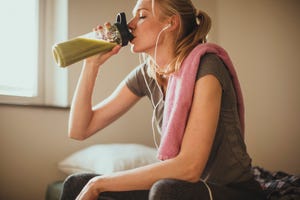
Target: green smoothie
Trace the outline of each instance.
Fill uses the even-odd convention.
[[[84,59],[88,57],[102,52],[106,52],[110,50],[118,44],[114,43],[113,43],[102,40],[92,39],[80,37],[78,37],[68,41],[56,44],[52,48],[55,61],[61,67],[66,67],[72,64]]]

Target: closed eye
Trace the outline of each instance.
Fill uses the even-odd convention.
[[[143,12],[143,10],[140,10],[139,15],[139,19],[145,19],[146,17]]]

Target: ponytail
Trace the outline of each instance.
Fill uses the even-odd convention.
[[[196,16],[196,21],[197,27],[195,31],[196,31],[196,33],[194,39],[195,42],[199,41],[201,43],[206,43],[207,41],[207,37],[209,30],[210,32],[211,26],[211,19],[204,11],[198,10]]]
[[[173,62],[172,65],[174,66],[172,72],[171,70],[168,74],[179,70],[181,65],[181,64],[185,58],[192,50],[194,48],[199,44],[208,42],[207,41],[207,36],[211,28],[211,19],[204,11],[198,10],[194,16],[194,23],[189,22],[182,20],[183,25],[181,26],[187,30],[191,29],[191,31],[186,33],[186,34],[181,36],[177,42],[176,48],[175,50],[176,58]],[[188,25],[188,24],[192,24],[193,25]],[[188,26],[192,26],[191,28]]]

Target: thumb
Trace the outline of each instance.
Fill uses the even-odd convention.
[[[110,51],[106,53],[102,56],[103,60],[106,60],[112,56],[116,54],[120,51],[121,47],[122,46],[118,45],[116,46]]]
[[[107,53],[109,56],[109,57],[116,54],[120,51],[121,47],[122,46],[118,45],[114,47],[111,51]]]
[[[115,46],[112,50],[113,54],[116,54],[120,51],[121,47],[122,46],[119,45]]]

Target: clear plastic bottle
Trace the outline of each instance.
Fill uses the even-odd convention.
[[[133,36],[130,32],[127,23],[125,13],[118,13],[117,18],[117,22],[112,25],[108,24],[105,25],[104,28],[97,31],[94,31],[60,43],[54,44],[52,48],[54,58],[57,64],[61,67],[66,67],[88,57],[99,53],[104,52],[110,51],[113,47],[117,45],[126,46],[129,41],[133,39]]]

